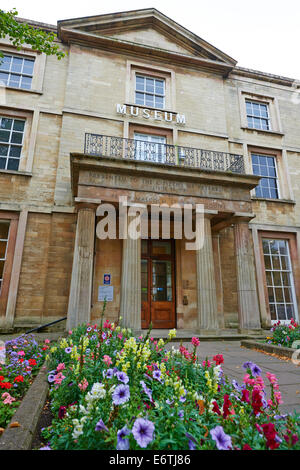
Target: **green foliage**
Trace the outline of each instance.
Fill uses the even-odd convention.
[[[15,19],[18,13],[14,8],[10,11],[6,12],[0,9],[0,38],[4,38],[8,36],[13,45],[19,50],[21,49],[23,44],[27,44],[31,45],[33,50],[45,53],[47,55],[55,55],[59,60],[65,56],[65,54],[55,42],[56,36],[54,33],[48,33],[22,22],[19,22]],[[0,57],[3,57],[3,54],[0,50]]]
[[[191,449],[212,450],[220,447],[211,433],[220,429],[230,441],[230,448],[238,450],[248,446],[252,449],[298,449],[300,445],[299,438],[299,415],[279,415],[279,393],[275,376],[270,373],[268,379],[271,383],[271,399],[267,403],[265,387],[258,367],[251,363],[243,364],[246,371],[243,384],[232,383],[222,374],[221,365],[224,360],[221,354],[213,356],[214,364],[207,359],[202,364],[197,361],[196,349],[199,345],[198,338],[192,338],[190,351],[182,345],[177,350],[166,346],[174,335],[171,331],[167,341],[152,339],[150,329],[146,335],[135,338],[130,331],[101,318],[101,325],[81,325],[50,349],[50,371],[48,377],[51,387],[50,393],[51,407],[54,417],[51,426],[43,431],[44,442],[53,450],[90,449],[113,449],[122,450],[123,446],[131,450],[145,448],[155,450],[184,450]],[[155,429],[145,444],[140,446],[135,426],[140,419]],[[125,401],[119,401],[117,390],[127,388]]]
[[[297,349],[300,348],[300,325],[292,319],[289,325],[281,324],[279,320],[271,329],[272,333],[272,337],[267,337],[267,343],[272,344],[279,346]]]

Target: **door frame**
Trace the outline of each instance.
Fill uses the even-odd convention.
[[[146,304],[143,301],[141,307],[141,312],[142,320],[141,318],[142,329],[148,329],[150,323],[152,319],[151,317],[152,307],[152,260],[164,260],[171,261],[172,277],[172,301],[174,312],[174,325],[170,328],[176,328],[177,323],[176,292],[176,259],[175,244],[175,240],[171,239],[158,239],[154,240],[150,239],[147,239],[147,254],[141,254],[141,263],[143,259],[148,260],[147,286],[147,309],[143,308],[143,303]],[[171,247],[171,255],[152,255],[152,245],[153,241],[162,241],[169,242]],[[145,318],[143,321],[143,312],[145,312]],[[164,328],[169,329],[170,327]]]

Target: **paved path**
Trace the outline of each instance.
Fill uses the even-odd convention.
[[[294,365],[291,361],[287,361],[252,350],[240,347],[240,341],[202,341],[198,349],[198,355],[201,360],[208,358],[212,361],[213,356],[217,354],[223,354],[224,360],[222,367],[225,374],[231,379],[235,379],[241,384],[245,371],[242,366],[247,361],[251,361],[258,365],[263,371],[262,376],[266,385],[270,383],[266,376],[266,372],[274,373],[278,378],[279,386],[284,402],[280,407],[281,412],[291,412],[295,410],[300,413],[300,366]],[[191,344],[185,342],[182,344],[191,350]],[[171,342],[171,346],[179,347],[178,343]],[[266,386],[268,397],[269,397],[270,386]]]

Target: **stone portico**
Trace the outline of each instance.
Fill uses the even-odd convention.
[[[227,227],[233,227],[237,278],[238,308],[238,330],[247,333],[261,330],[261,325],[257,294],[252,239],[248,222],[254,218],[251,208],[250,190],[257,185],[258,178],[252,175],[236,174],[228,172],[207,171],[203,172],[192,168],[181,168],[175,165],[165,170],[165,166],[142,161],[130,161],[121,158],[97,157],[81,154],[71,154],[72,190],[77,211],[77,222],[68,314],[68,327],[71,328],[80,323],[99,319],[102,302],[94,301],[99,282],[99,276],[93,276],[102,267],[108,270],[106,260],[94,256],[96,244],[105,243],[114,252],[113,245],[120,245],[120,254],[121,267],[116,259],[112,261],[110,270],[120,269],[120,279],[113,274],[112,284],[119,293],[112,301],[107,303],[107,316],[113,320],[117,319],[111,307],[115,304],[115,310],[123,318],[122,323],[136,331],[141,331],[141,239],[96,240],[96,225],[100,218],[96,216],[97,207],[102,203],[111,203],[117,208],[120,197],[127,199],[128,205],[141,204],[146,205],[149,215],[151,204],[180,204],[190,204],[195,208],[197,204],[204,204],[204,241],[202,249],[186,252],[182,240],[175,240],[176,248],[174,263],[176,282],[174,328],[186,328],[188,324],[198,333],[213,334],[217,335],[225,325],[218,307],[221,286],[215,272],[221,268],[215,260],[214,249],[216,237]],[[182,289],[187,282],[185,278],[187,274],[192,274],[196,281],[195,289],[190,291],[190,295],[182,297]],[[180,267],[180,258],[187,256],[192,260],[190,266]]]

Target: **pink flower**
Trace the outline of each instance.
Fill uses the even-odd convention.
[[[25,352],[23,350],[18,352],[17,351],[17,355],[21,356],[25,356]]]
[[[4,399],[3,403],[6,404],[13,404],[11,403],[15,401],[15,397],[14,399],[8,392],[6,392],[2,394],[2,398]]]
[[[203,361],[202,365],[203,363],[203,367],[207,366],[209,368],[211,365],[211,363],[208,359],[207,361]]]
[[[112,361],[110,357],[111,356],[105,355],[103,356],[103,360],[107,366],[110,366],[112,363]]]
[[[49,344],[50,342],[50,340],[49,339],[45,339],[45,344]]]
[[[63,363],[59,363],[61,364],[58,364],[56,371],[57,369],[57,372],[59,372],[65,369],[65,364]]]
[[[54,379],[54,383],[57,385],[60,385],[62,381],[65,377],[60,371],[55,377]]]
[[[193,346],[197,347],[200,345],[200,341],[199,338],[195,337],[192,337],[191,342],[193,345]]]
[[[88,380],[87,382],[86,378],[84,378],[81,383],[78,384],[78,388],[79,387],[81,391],[85,391],[88,385]]]

